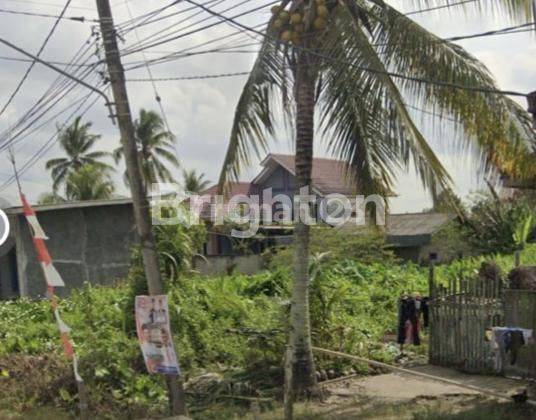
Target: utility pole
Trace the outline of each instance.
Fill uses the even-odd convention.
[[[145,273],[148,285],[149,295],[161,295],[164,291],[160,270],[155,238],[152,230],[150,209],[145,187],[140,168],[134,127],[127,92],[124,72],[118,47],[116,34],[109,0],[96,0],[106,60],[116,107],[116,114],[121,136],[121,140],[132,197],[134,212],[138,235],[140,239]],[[165,375],[172,414],[177,415],[186,414],[185,398],[181,380],[178,375]]]
[[[528,112],[532,114],[533,118],[533,124],[536,129],[536,91],[534,91],[529,94],[527,98],[528,102]]]

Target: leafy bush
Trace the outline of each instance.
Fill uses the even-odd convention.
[[[386,243],[383,233],[370,230],[357,230],[354,232],[350,232],[329,227],[318,226],[311,228],[310,251],[312,255],[325,254],[324,262],[335,262],[345,259],[353,259],[362,263],[367,264],[377,262],[392,263],[396,263],[397,259],[394,253]],[[275,269],[282,267],[287,267],[292,264],[293,252],[293,246],[279,248],[274,251],[269,251],[266,255],[270,268]]]
[[[167,284],[174,341],[186,379],[207,372],[220,372],[229,381],[245,381],[261,393],[271,386],[280,387],[282,377],[280,369],[287,328],[291,275],[288,267],[251,276],[239,275],[205,278],[194,275],[182,275]],[[132,312],[133,285],[138,284],[137,278],[111,287],[87,285],[59,303],[63,318],[72,328],[72,334],[80,360],[81,373],[86,380],[92,408],[102,417],[153,416],[166,410],[165,386],[160,376],[147,375],[135,333],[129,324]],[[375,263],[367,264],[348,259],[316,265],[311,288],[311,316],[313,340],[315,346],[339,350],[389,362],[394,358],[392,348],[381,343],[382,336],[396,329],[397,301],[401,294],[414,292],[427,293],[427,269],[412,264],[404,265]],[[24,407],[42,404],[56,404],[74,410],[75,387],[70,368],[62,355],[57,330],[47,301],[19,300],[0,303],[0,396],[10,394],[12,407]],[[437,268],[439,279],[462,272],[475,274],[485,257],[454,262]],[[342,362],[318,357],[319,369],[345,370],[348,366]],[[522,260],[536,265],[536,246],[531,245],[523,252]],[[497,263],[507,272],[513,265],[513,256],[496,256]],[[58,366],[58,377],[46,372],[48,365]],[[42,378],[42,382],[26,381],[22,373]],[[59,398],[50,399],[52,383]],[[33,362],[45,356],[52,362]],[[15,392],[14,383],[24,388]]]
[[[168,286],[172,329],[182,368],[187,378],[208,371],[221,372],[229,376],[239,375],[258,389],[268,386],[279,386],[282,379],[279,369],[286,339],[290,277],[286,270],[249,276],[239,275],[215,278],[182,277]],[[92,407],[97,407],[101,415],[144,413],[144,409],[164,410],[165,406],[165,388],[160,377],[147,375],[135,334],[128,325],[132,305],[129,283],[112,287],[86,287],[73,293],[71,297],[60,301],[60,309],[66,322],[71,326],[82,373],[88,384]],[[394,271],[381,265],[367,266],[347,260],[335,270],[321,270],[312,287],[312,320],[315,345],[328,348],[339,348],[343,343],[343,350],[367,354],[369,349],[376,350],[378,339],[386,329],[394,328],[396,298],[401,288],[422,289],[425,276],[418,278],[418,268],[414,267],[412,276],[403,275],[404,270],[396,265]],[[56,327],[47,302],[22,300],[0,304],[0,360],[14,353],[38,356],[51,353],[62,359]],[[63,386],[68,395],[74,387],[72,376],[67,376],[68,380]],[[320,360],[319,367],[333,367],[334,361]],[[66,399],[58,402],[72,408],[75,401]],[[276,382],[269,383],[269,374]],[[36,398],[37,403],[45,401]]]
[[[501,200],[494,194],[487,196],[481,196],[472,207],[467,220],[465,224],[469,231],[467,237],[471,245],[480,252],[485,254],[510,253],[521,247],[520,232],[524,228],[528,231],[526,236],[529,241],[534,239],[536,232],[536,226],[531,222],[535,214],[534,207],[535,203],[525,198],[518,198],[510,200]],[[527,220],[531,221],[527,227]]]

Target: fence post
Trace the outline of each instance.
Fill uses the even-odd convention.
[[[87,392],[86,390],[84,381],[79,381],[77,378],[76,381],[78,391],[80,416],[79,415],[80,420],[87,420],[89,419],[88,404],[88,399]]]
[[[293,349],[291,345],[287,345],[285,354],[284,363],[285,378],[284,389],[284,420],[293,420],[293,405],[294,399],[292,383],[293,383],[293,371],[292,369]]]
[[[429,305],[428,309],[429,313],[429,324],[428,329],[429,339],[428,354],[429,362],[435,361],[434,352],[437,351],[435,344],[435,333],[436,329],[432,321],[435,320],[434,312],[435,310],[435,283],[434,285],[435,277],[435,273],[434,262],[430,259],[429,266],[429,299],[428,303]]]

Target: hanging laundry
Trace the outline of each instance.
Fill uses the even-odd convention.
[[[515,365],[516,364],[519,352],[522,347],[531,343],[533,335],[533,331],[529,329],[518,328],[514,327],[493,327],[491,330],[491,343],[494,354],[494,368],[497,373],[502,373],[504,369],[504,362],[508,353],[510,356],[510,364]]]
[[[421,304],[416,304],[416,300],[405,295],[399,302],[398,325],[398,338],[397,342],[402,345],[407,344],[420,345],[419,328],[419,312],[417,308]]]
[[[423,325],[424,329],[429,327],[429,297],[423,297],[422,300],[420,312],[422,315],[423,321]]]
[[[414,295],[416,309],[417,311],[417,316],[420,325],[421,315],[422,317],[422,324],[424,328],[428,328],[429,324],[429,297],[422,297],[417,291]]]

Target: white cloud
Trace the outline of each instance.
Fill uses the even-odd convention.
[[[209,179],[216,180],[223,159],[236,105],[245,77],[189,81],[159,82],[157,86],[171,126],[178,139],[177,149],[183,166],[206,173]],[[526,33],[465,41],[460,43],[490,68],[502,88],[530,91],[536,89],[534,69],[536,65],[536,50],[533,38]],[[154,77],[174,77],[250,70],[254,54],[205,54],[152,67]],[[483,18],[475,14],[466,16],[459,12],[442,12],[413,15],[418,22],[441,36],[458,35],[505,27],[510,24],[490,17]],[[53,23],[53,19],[0,15],[0,36],[35,52]],[[66,21],[61,23],[42,56],[48,60],[68,61],[90,33],[90,25]],[[0,122],[0,129],[4,129],[24,112],[45,90],[57,76],[49,70],[37,65],[21,92]],[[461,157],[444,148],[435,140],[435,146],[446,166],[453,175],[461,195],[479,186],[472,163],[460,163]],[[398,183],[399,197],[395,208],[399,211],[417,211],[430,205],[415,176],[401,174]],[[101,148],[111,150],[118,145],[119,131],[109,120],[104,106],[100,100],[86,118],[94,122],[94,131],[102,134]],[[44,162],[61,152],[55,147],[23,176],[24,186],[32,199],[50,188],[50,177],[44,168]],[[225,23],[154,49],[160,51],[175,51],[236,31]],[[141,108],[158,109],[150,83],[129,83],[128,87],[134,115]],[[47,127],[26,139],[17,149],[18,160],[23,163],[55,132],[55,123],[51,122]],[[3,88],[0,100],[5,101],[27,67],[27,63],[2,62],[1,75]],[[135,17],[161,6],[163,2],[159,0],[129,2]],[[61,9],[36,5],[12,3],[9,8],[58,14]],[[123,22],[129,19],[123,0],[116,0],[113,4],[117,22]],[[288,134],[281,129],[278,135],[279,143],[271,145],[274,151],[289,151]],[[163,20],[160,24],[148,25],[139,31],[140,37],[144,38],[167,25],[168,20]],[[0,183],[6,179],[10,169],[4,153],[0,153]],[[267,19],[267,13],[259,13],[239,20],[252,25]],[[244,10],[263,4],[260,0],[253,0],[246,5],[226,14],[230,16]],[[147,78],[147,69],[141,68],[127,73],[128,78]],[[93,7],[93,2],[88,0],[73,0],[73,6]],[[182,28],[208,15],[201,13],[178,26]],[[13,186],[0,193],[12,201],[16,194]],[[92,11],[73,9],[71,15],[96,16]],[[134,44],[137,38],[132,31],[126,35],[126,46]],[[405,11],[415,10],[414,2],[400,1],[391,3],[403,3]],[[17,53],[0,46],[0,55],[16,57]],[[141,54],[132,54],[125,58],[125,62],[142,60]],[[167,10],[164,14],[190,7],[184,3]],[[118,168],[117,182],[125,194],[121,180],[122,168]],[[227,2],[214,8],[222,10],[235,4]],[[193,26],[189,30],[218,20],[213,17],[200,25]],[[426,134],[433,138],[438,137],[436,130]],[[192,11],[179,15],[176,19],[191,15]],[[244,177],[252,176],[256,168],[252,168]],[[147,57],[160,56],[149,51]],[[76,99],[77,95],[72,95],[64,101]],[[210,48],[218,44],[210,44],[203,48]],[[322,146],[315,148],[321,154]]]

